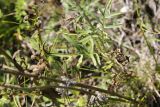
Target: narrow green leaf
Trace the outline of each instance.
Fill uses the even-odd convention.
[[[78,61],[77,65],[78,69],[82,63],[83,59],[83,55],[80,55],[80,57]]]
[[[108,14],[104,17],[107,19],[110,19],[118,16],[124,14],[120,12],[116,12],[114,13]]]

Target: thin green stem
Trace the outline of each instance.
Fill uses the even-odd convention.
[[[121,98],[129,101],[133,103],[136,103],[141,104],[142,102],[137,101],[129,97],[115,93],[116,92],[113,92],[103,89],[91,86],[76,82],[75,82],[69,87],[76,87],[74,86],[79,87],[92,90],[93,91],[97,91],[107,94]],[[46,80],[58,83],[67,84],[68,84],[68,81],[64,81],[57,79],[46,77],[44,76],[38,77],[38,75],[36,75],[28,73],[19,72],[15,70],[11,69],[2,69],[1,72],[4,73],[9,73],[15,75],[22,75],[28,77],[32,77]]]
[[[13,63],[15,67],[20,71],[18,72],[23,72],[24,71],[22,67],[21,68],[21,64],[20,66],[16,61],[17,60],[12,59],[12,57],[8,55],[4,49],[0,48],[0,54],[4,55],[7,59]]]

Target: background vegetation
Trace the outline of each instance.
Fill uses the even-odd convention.
[[[159,92],[160,84],[160,61],[159,57],[160,51],[159,45],[160,41],[159,26],[160,18],[159,14],[160,10],[160,2],[157,0],[0,0],[0,90],[0,106],[3,107],[82,107],[145,107],[159,107],[160,103],[160,96]]]

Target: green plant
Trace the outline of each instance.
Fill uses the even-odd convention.
[[[118,107],[120,106],[135,107],[149,106],[148,100],[153,97],[158,98],[159,92],[159,63],[157,50],[152,43],[159,40],[148,36],[157,33],[149,29],[152,25],[148,19],[143,18],[143,10],[140,5],[142,3],[135,0],[129,2],[133,3],[133,10],[128,10],[128,13],[123,13],[117,10],[116,3],[123,4],[122,1],[118,1],[110,0],[106,1],[100,0],[51,0],[41,1],[37,0],[29,1],[21,0],[7,1],[0,1],[0,19],[2,23],[0,23],[0,51],[0,85],[2,89],[0,101],[0,106],[14,106],[18,107],[25,106],[58,106],[56,107],[71,106],[81,107],[90,106],[101,106]],[[140,43],[137,39],[137,38],[141,39]],[[138,43],[140,46],[135,47]],[[138,37],[134,35],[142,35]],[[155,103],[152,100],[150,102]]]

